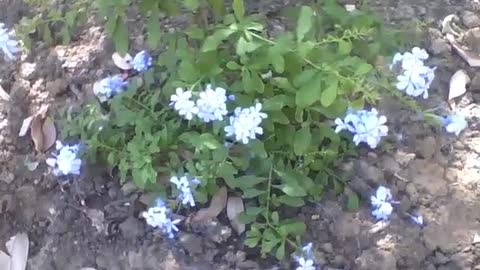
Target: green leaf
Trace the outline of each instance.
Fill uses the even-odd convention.
[[[183,1],[185,6],[185,7],[191,11],[196,11],[198,9],[199,5],[199,1],[197,0],[185,0]]]
[[[297,221],[293,222],[291,222],[284,224],[281,225],[279,229],[281,232],[285,233],[285,236],[289,234],[298,235],[303,235],[306,231],[306,227],[305,223]]]
[[[248,40],[243,36],[242,36],[237,40],[236,51],[237,55],[241,56],[245,56],[248,53],[250,53],[254,51],[263,45],[261,43],[254,40]]]
[[[296,32],[298,41],[302,41],[305,37],[306,34],[311,30],[313,23],[313,16],[314,12],[312,8],[307,6],[302,6],[300,10],[299,19],[298,17]]]
[[[298,107],[301,108],[305,108],[313,104],[319,100],[321,95],[321,83],[322,79],[320,74],[317,74],[314,78],[310,79],[307,83],[302,86],[301,87],[297,93],[295,102]]]
[[[275,211],[271,213],[271,219],[273,224],[275,225],[279,223],[279,215],[277,211]]]
[[[356,193],[353,193],[349,194],[347,202],[347,208],[350,210],[355,210],[359,209],[360,204],[358,195]]]
[[[229,61],[228,63],[227,61],[226,67],[231,70],[237,70],[241,69],[241,66],[237,63],[233,61]]]
[[[290,182],[280,185],[275,185],[273,186],[284,192],[286,195],[294,197],[303,197],[307,195],[307,193],[304,188],[301,187],[298,183],[294,182]]]
[[[223,28],[225,29],[219,29],[212,34],[212,35],[207,37],[201,49],[202,52],[205,52],[217,50],[218,46],[231,35],[237,31],[227,28]]]
[[[263,142],[259,140],[254,140],[249,143],[249,147],[255,156],[259,158],[264,159],[268,157],[266,150],[265,152],[265,147]]]
[[[342,39],[338,41],[338,53],[341,55],[346,55],[350,53],[352,49],[352,44],[350,40],[342,40]]]
[[[266,191],[264,190],[259,190],[254,188],[250,188],[243,191],[243,197],[247,199],[254,198],[258,196],[266,193]]]
[[[262,107],[264,111],[280,111],[286,104],[289,100],[290,99],[288,96],[284,95],[277,95],[263,101],[263,105]]]
[[[159,22],[159,18],[157,13],[152,13],[149,18],[146,26],[148,35],[147,41],[147,45],[153,50],[157,48],[160,41],[161,34]]]
[[[209,0],[210,4],[212,7],[214,12],[217,17],[220,17],[224,16],[225,12],[225,5],[224,0]]]
[[[247,238],[244,240],[244,244],[250,248],[253,248],[257,246],[260,239],[261,238]]]
[[[281,261],[282,260],[284,259],[285,255],[285,240],[282,240],[281,244],[278,247],[275,254],[276,258]]]
[[[113,38],[115,45],[117,51],[121,53],[126,53],[128,50],[129,44],[127,27],[123,20],[120,16],[117,16],[116,24],[115,29],[113,33]]]
[[[320,100],[323,107],[328,107],[334,103],[337,97],[338,81],[337,77],[332,77],[325,81],[328,84],[324,91],[322,92]]]
[[[240,189],[245,190],[251,188],[252,188],[257,185],[266,181],[266,178],[262,177],[258,177],[254,175],[245,175],[235,179],[236,184]]]
[[[245,14],[245,10],[244,1],[242,0],[233,0],[233,7],[234,13],[236,17],[238,20],[242,20]]]
[[[199,137],[200,143],[201,145],[211,150],[214,150],[218,148],[222,147],[222,146],[212,134],[208,133],[204,133]]]
[[[360,63],[355,70],[355,75],[359,76],[364,75],[368,73],[373,70],[373,66],[367,63]]]
[[[282,195],[276,198],[277,202],[293,207],[301,207],[305,205],[305,201],[300,197],[291,197],[286,195]]]
[[[295,154],[299,156],[305,154],[308,149],[310,146],[312,137],[310,129],[307,125],[296,132],[293,144],[294,152]]]

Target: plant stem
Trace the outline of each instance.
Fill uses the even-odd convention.
[[[269,217],[270,211],[270,204],[271,192],[271,188],[273,169],[273,163],[270,168],[268,180],[267,186],[267,190],[266,209],[266,214],[265,216],[267,225],[272,226],[270,223],[270,215]]]

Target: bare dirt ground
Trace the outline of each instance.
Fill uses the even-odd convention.
[[[439,129],[433,128],[394,101],[386,98],[380,104],[378,109],[388,116],[390,129],[395,142],[388,151],[362,153],[361,158],[345,162],[341,170],[351,171],[350,186],[364,198],[359,212],[346,212],[340,199],[328,195],[319,203],[303,208],[299,216],[307,222],[308,236],[320,253],[322,269],[392,270],[397,269],[455,270],[480,269],[480,243],[474,243],[474,235],[480,232],[480,167],[478,163],[480,152],[479,119],[480,105],[480,77],[476,69],[470,68],[455,54],[438,31],[442,17],[452,13],[458,13],[468,27],[480,26],[479,5],[473,0],[376,0],[369,3],[388,23],[396,25],[417,20],[422,23],[425,39],[425,46],[433,57],[429,64],[438,66],[430,99],[421,102],[423,106],[434,107],[445,102],[448,92],[448,83],[451,76],[457,69],[464,68],[473,80],[460,106],[468,114],[469,128],[458,138],[449,136]],[[31,247],[27,270],[77,270],[83,267],[93,267],[100,270],[181,269],[287,269],[269,260],[265,263],[255,250],[248,250],[241,245],[242,239],[220,222],[211,225],[209,230],[201,234],[182,233],[179,240],[170,242],[154,234],[138,216],[148,198],[129,184],[121,185],[103,170],[92,165],[77,181],[77,188],[62,191],[55,179],[48,175],[45,164],[40,164],[32,172],[25,161],[34,156],[32,145],[28,138],[18,138],[17,134],[24,119],[44,104],[49,103],[59,115],[68,106],[77,107],[87,98],[93,82],[113,69],[110,57],[113,48],[100,27],[91,27],[82,31],[72,44],[65,46],[47,47],[41,41],[36,42],[31,52],[15,65],[0,64],[0,83],[10,95],[10,101],[0,102],[0,248],[15,233],[25,231],[29,235]],[[368,197],[379,184],[390,187],[396,200],[400,201],[388,226],[375,231],[371,230],[374,223],[370,213]],[[0,1],[0,20],[11,26],[29,11],[17,0]],[[422,228],[410,222],[405,213],[418,213],[424,216],[425,224]],[[142,38],[134,40],[134,46],[141,47]]]

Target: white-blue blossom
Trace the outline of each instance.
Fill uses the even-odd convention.
[[[11,60],[15,58],[15,54],[19,52],[20,50],[18,42],[12,38],[8,32],[8,29],[6,28],[4,23],[0,23],[0,48],[4,53],[7,59]]]
[[[443,125],[448,133],[454,133],[457,137],[468,125],[468,124],[464,116],[458,115],[451,115],[443,118]]]
[[[148,70],[152,65],[153,58],[152,60],[152,58],[148,52],[144,50],[143,50],[136,54],[131,63],[133,67],[136,71],[141,72]]]
[[[316,268],[315,264],[315,260],[312,249],[312,243],[310,243],[303,247],[302,246],[301,255],[302,256],[296,256],[294,257],[298,265],[296,269],[297,270],[315,270]]]
[[[101,102],[104,102],[113,97],[125,91],[126,91],[128,85],[128,81],[125,81],[123,77],[120,75],[116,75],[112,76],[109,76],[105,78],[100,81],[98,86],[94,88],[95,95],[98,97]]]
[[[387,220],[391,214],[393,210],[392,202],[393,203],[398,203],[394,201],[393,202],[390,189],[387,188],[382,186],[379,186],[376,192],[375,196],[371,196],[371,203],[373,208],[372,213],[372,214],[376,219],[381,220]]]
[[[263,119],[267,118],[267,114],[261,112],[262,104],[256,102],[256,105],[246,108],[237,107],[234,112],[234,115],[229,118],[229,125],[224,128],[227,137],[234,136],[235,140],[246,144],[251,140],[256,139],[257,134],[259,135],[263,134],[263,129],[260,125]]]
[[[431,67],[425,66],[423,61],[429,58],[429,56],[426,50],[414,47],[411,52],[407,52],[403,54],[399,53],[395,54],[393,58],[392,64],[389,68],[393,69],[397,66],[401,67],[397,79],[398,81],[396,86],[400,91],[404,91],[407,95],[415,97],[422,96],[426,99],[428,96],[428,91],[435,76],[434,73],[436,69],[435,67]]]
[[[407,214],[413,222],[420,226],[423,226],[423,217],[420,215],[415,215]]]
[[[175,176],[174,176],[170,178],[170,182],[176,185],[177,191],[178,189],[178,199],[185,205],[189,204],[191,207],[195,207],[195,202],[193,194],[193,191],[200,182],[197,178],[194,178],[190,180],[188,180],[187,176],[183,176],[179,178]]]
[[[142,213],[143,218],[145,218],[148,225],[152,226],[152,227],[161,229],[163,233],[164,233],[170,238],[174,238],[175,234],[179,229],[176,225],[182,221],[180,219],[172,220],[170,217],[170,210],[162,200],[158,199],[157,198],[155,206],[151,207],[146,211]]]
[[[185,91],[181,88],[177,88],[176,90],[176,94],[172,95],[170,98],[171,103],[170,104],[179,114],[179,115],[183,116],[188,120],[192,120],[193,116],[198,114],[199,110],[198,107],[195,106],[195,102],[191,100],[192,96],[192,95],[191,91]]]
[[[213,88],[209,83],[204,91],[200,92],[199,97],[196,103],[199,111],[197,115],[202,120],[206,123],[217,120],[223,120],[223,117],[228,113],[226,105],[227,98],[226,94],[226,90],[220,87]]]
[[[57,176],[64,176],[72,174],[73,175],[79,175],[82,163],[82,160],[77,157],[79,150],[79,145],[63,145],[60,141],[56,141],[56,147],[57,153],[52,153],[53,157],[48,158],[46,161],[47,165],[53,168],[53,174]]]
[[[358,145],[362,142],[366,143],[372,148],[376,148],[380,141],[382,137],[388,135],[388,128],[385,124],[388,119],[384,116],[379,116],[376,109],[372,108],[370,111],[364,110],[355,111],[349,110],[347,114],[343,120],[339,118],[335,119],[335,124],[337,125],[335,131],[337,133],[343,130],[347,130],[353,134],[354,134],[353,140],[356,145]]]

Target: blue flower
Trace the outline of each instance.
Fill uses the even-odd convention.
[[[153,60],[149,53],[144,50],[143,50],[136,54],[131,63],[132,63],[133,67],[136,71],[141,72],[148,70],[152,65],[152,62]]]
[[[418,215],[414,216],[416,215],[407,214],[413,222],[420,226],[423,226],[423,217],[420,215]]]
[[[228,113],[226,105],[227,98],[225,89],[218,87],[217,86],[214,90],[211,85],[207,85],[205,90],[199,94],[200,98],[198,99],[196,104],[199,110],[198,117],[206,123],[217,120],[221,121],[226,114]]]
[[[7,29],[6,30],[5,25],[4,23],[0,23],[0,47],[6,56],[7,58],[11,60],[15,58],[15,54],[19,52],[20,51],[18,42],[15,40],[11,39]]]
[[[373,108],[369,111],[365,110],[353,111],[349,110],[343,121],[339,118],[335,119],[335,123],[337,126],[335,132],[337,133],[343,130],[347,130],[354,134],[353,140],[356,145],[358,145],[362,142],[367,143],[372,149],[376,148],[382,137],[388,135],[388,128],[385,124],[388,119],[384,116],[378,116],[377,110]]]
[[[158,228],[170,238],[173,238],[175,233],[180,229],[176,226],[181,220],[179,219],[173,220],[169,217],[170,215],[170,209],[166,207],[166,205],[161,199],[157,199],[155,206],[151,207],[146,211],[141,214],[146,220],[147,224],[155,228]]]
[[[302,246],[301,255],[302,256],[296,256],[294,257],[298,264],[298,266],[295,270],[314,270],[316,269],[315,264],[315,260],[312,249],[312,243],[310,243],[303,247]]]
[[[181,88],[177,88],[175,94],[171,95],[170,100],[170,106],[173,106],[175,110],[179,113],[179,115],[183,116],[188,120],[192,120],[193,116],[198,114],[199,113],[199,109],[195,106],[195,102],[191,100],[192,95],[191,91],[185,91]]]
[[[385,187],[381,186],[377,189],[375,196],[371,196],[371,203],[373,208],[372,213],[372,214],[376,219],[381,220],[387,220],[391,214],[393,210],[392,203],[398,203],[393,201],[392,200],[391,190]]]
[[[234,116],[231,116],[229,120],[229,125],[224,128],[227,137],[234,136],[236,141],[242,142],[244,144],[248,144],[249,141],[255,139],[257,134],[263,134],[263,129],[260,125],[263,119],[267,118],[267,114],[261,112],[262,106],[259,102],[255,104],[257,105],[246,108],[237,107],[234,112]]]
[[[117,75],[113,76],[110,76],[101,80],[98,86],[94,86],[94,91],[95,95],[99,98],[100,102],[104,102],[118,94],[119,94],[125,91],[127,87],[128,83],[128,82],[123,79],[121,75]]]
[[[56,150],[59,152],[53,154],[53,157],[47,159],[46,162],[50,167],[53,167],[53,174],[57,176],[63,175],[65,176],[71,174],[75,175],[79,175],[82,163],[82,160],[77,157],[79,149],[79,144],[70,146],[68,145],[63,145],[60,141],[56,141]]]
[[[446,131],[450,133],[454,133],[457,137],[468,125],[468,124],[464,117],[459,115],[452,115],[450,116],[444,117],[443,122],[443,126],[445,127]]]
[[[196,206],[195,205],[195,202],[193,194],[192,189],[196,189],[194,188],[201,182],[196,178],[195,178],[189,181],[187,177],[183,176],[179,178],[174,176],[170,178],[170,182],[176,185],[176,187],[179,193],[178,198],[184,205],[188,204],[192,207]]]

